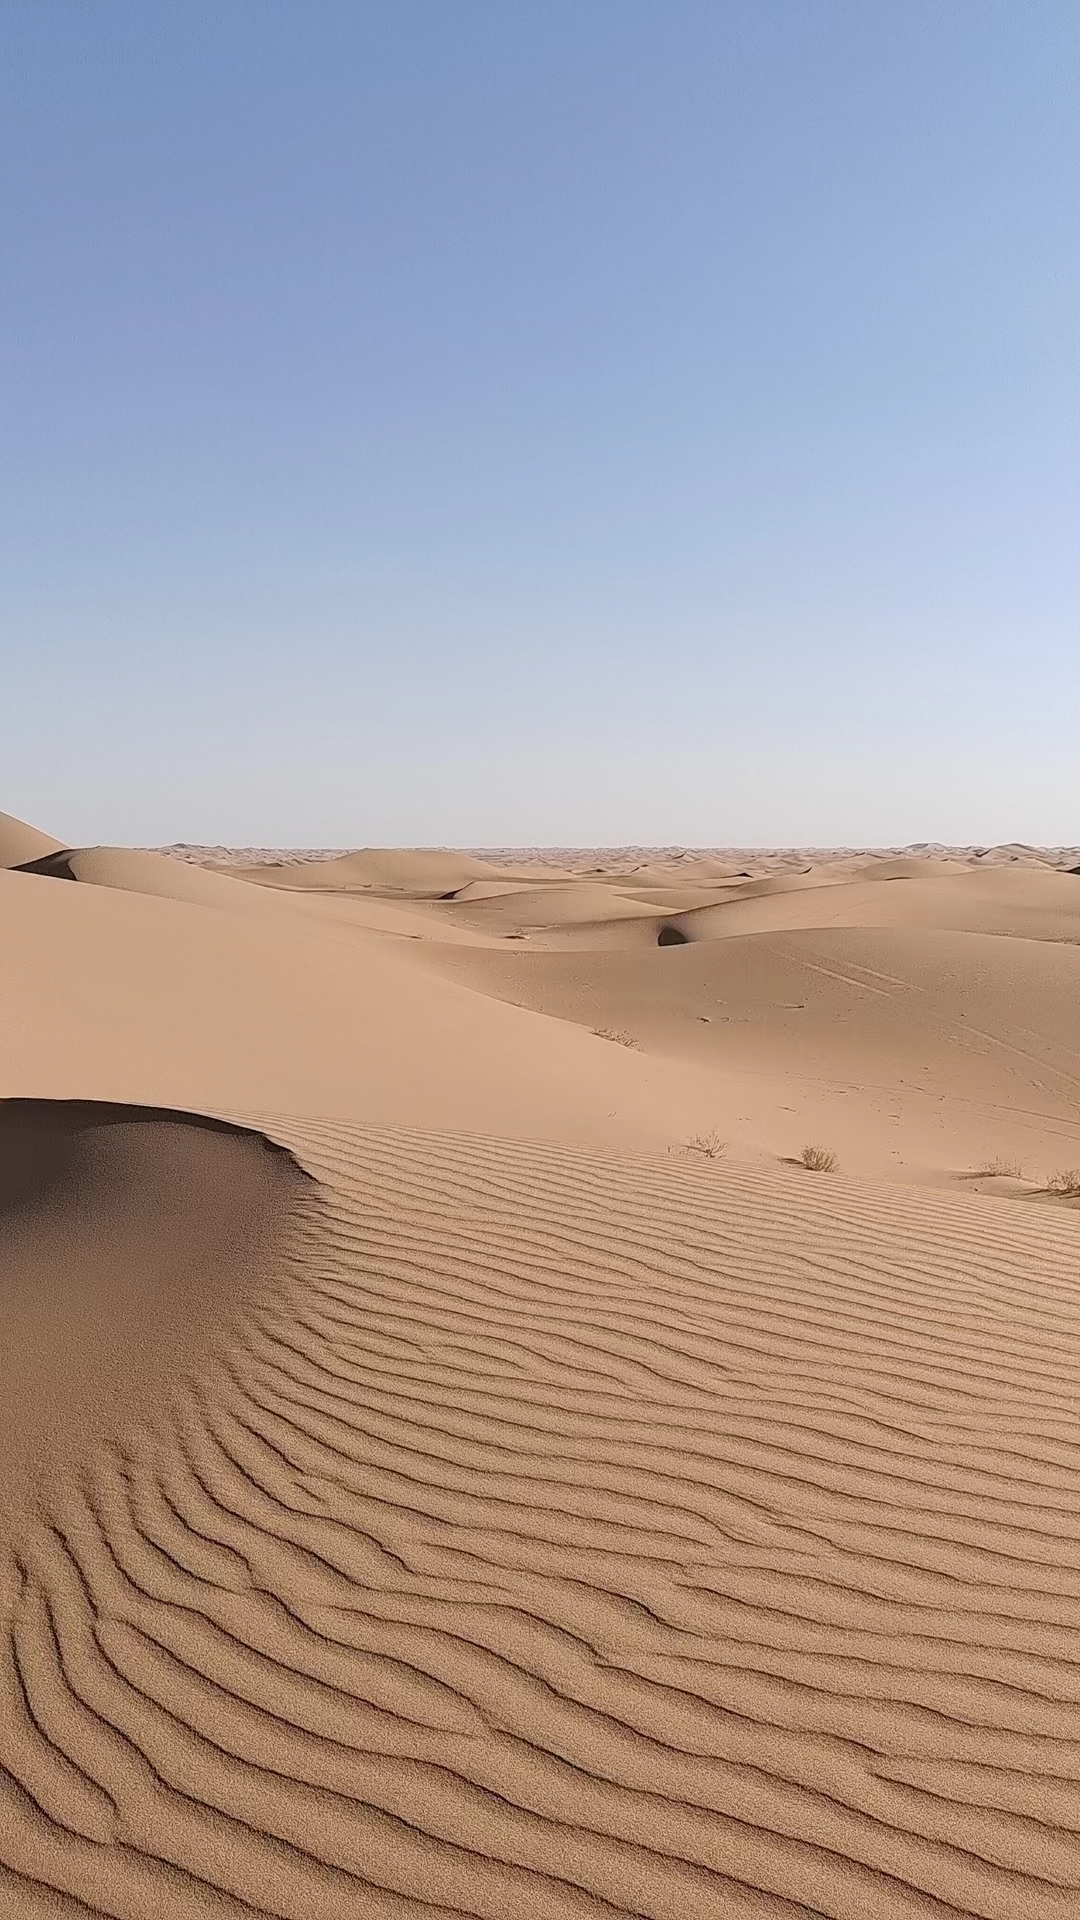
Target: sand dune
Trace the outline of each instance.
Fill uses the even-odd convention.
[[[213,908],[251,913],[265,909],[266,897],[244,886],[240,878],[172,860],[159,853],[107,846],[57,851],[23,864],[21,871],[30,876],[68,881],[148,896],[184,901]]]
[[[62,843],[53,839],[48,835],[7,814],[0,813],[0,868],[13,868],[62,850]]]
[[[0,1810],[7,1898],[22,1912],[48,1888],[109,1914],[521,1914],[1070,1915],[1080,1894],[1080,1842],[1073,1819],[1080,1605],[1074,1403],[1080,1371],[1075,1222],[982,1203],[931,1201],[785,1174],[688,1170],[497,1141],[291,1123],[264,1121],[315,1178],[288,1190],[279,1265],[223,1321],[194,1374],[155,1415],[110,1417],[80,1476],[44,1477],[34,1503],[9,1521]],[[194,1199],[227,1176],[183,1161]],[[153,1286],[170,1241],[142,1250]]]
[[[226,877],[193,871],[194,883],[214,883],[212,905],[203,897],[174,898],[21,873],[0,873],[0,913],[5,969],[4,1020],[0,1028],[0,1087],[31,1096],[95,1098],[201,1110],[260,1107],[393,1124],[455,1126],[603,1145],[620,1143],[662,1149],[709,1122],[714,1092],[708,1075],[676,1061],[638,1059],[566,1021],[552,1020],[431,976],[420,963],[423,945],[312,908],[303,896],[279,897]]]
[[[129,849],[64,849],[8,822],[0,878],[0,1351],[0,1914],[170,1920],[555,1917],[1070,1920],[1080,1909],[1080,1427],[1080,1207],[1045,1187],[1045,1170],[1080,1160],[1080,883],[1038,859],[774,862],[621,858],[599,874],[562,856],[528,885],[528,863],[398,854],[222,871]],[[807,1136],[840,1148],[844,1172],[822,1177],[790,1163]],[[993,1143],[1040,1163],[1039,1179],[977,1173]],[[727,1156],[707,1160],[686,1141],[722,1123]],[[678,945],[657,944],[675,915],[696,929]]]
[[[623,919],[640,919],[652,924],[654,917],[648,904],[623,891],[584,880],[530,888],[518,885],[480,894],[471,889],[448,903],[441,917],[444,922],[503,933],[552,933],[565,927],[603,927]]]
[[[954,1180],[1000,1158],[1022,1166],[1033,1182],[1056,1166],[1080,1164],[1080,886],[1068,871],[912,861],[848,864],[727,884],[722,898],[677,911],[673,888],[661,913],[642,912],[634,896],[605,916],[575,921],[562,910],[515,947],[493,940],[467,951],[430,940],[419,956],[442,975],[592,1029],[624,1033],[652,1058],[676,1059],[711,1069],[716,1090],[713,1123],[730,1142],[780,1155],[822,1135],[849,1168],[874,1177]],[[473,930],[496,925],[491,906],[479,901],[469,911]],[[598,889],[590,876],[586,896],[593,910]]]
[[[750,936],[663,950],[522,954],[428,950],[428,960],[443,976],[462,979],[582,1025],[627,1033],[653,1059],[676,1059],[711,1068],[715,1089],[713,1120],[728,1140],[782,1154],[819,1138],[842,1153],[845,1166],[875,1177],[957,1178],[1000,1156],[1019,1161],[1032,1177],[1061,1165],[1080,1165],[1080,1003],[1077,948],[1071,945],[921,930],[870,929]]]
[[[416,916],[428,896],[396,892],[372,894],[366,885],[353,887],[281,886],[275,878],[263,882],[261,870],[246,871],[232,867],[217,870],[199,864],[182,862],[155,851],[109,847],[62,850],[23,864],[19,870],[27,874],[183,902],[222,911],[274,918],[278,926],[298,925],[297,915],[342,921],[346,924],[411,939],[423,937],[423,925]],[[463,928],[446,927],[441,938],[452,944],[478,944],[483,939]],[[257,877],[262,884],[252,888],[243,882]]]
[[[7,1513],[80,1469],[103,1422],[147,1415],[174,1383],[178,1366],[197,1367],[208,1339],[216,1342],[232,1310],[242,1311],[258,1279],[266,1277],[268,1250],[290,1186],[304,1184],[290,1158],[258,1136],[243,1135],[209,1119],[118,1105],[11,1101],[0,1104],[0,1269],[3,1273],[4,1393],[0,1411],[0,1507]]]
[[[366,849],[330,860],[239,869],[243,877],[263,885],[335,891],[361,889],[436,898],[451,894],[471,881],[488,879],[490,870],[478,860],[458,853],[388,849]]]

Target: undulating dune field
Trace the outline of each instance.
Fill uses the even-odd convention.
[[[1074,1920],[1080,1913],[1080,1173],[1080,924],[1080,854],[1023,848],[844,855],[360,852],[287,861],[208,850],[77,849],[0,815],[0,1914],[153,1920],[422,1920],[830,1916],[830,1920]],[[832,1172],[800,1164],[804,1147],[836,1158]]]

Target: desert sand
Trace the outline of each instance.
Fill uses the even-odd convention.
[[[577,1920],[581,1917],[1073,1920],[1080,1907],[1080,1202],[1068,1188],[1080,1156],[1080,857],[1078,849],[343,851],[78,848],[0,815],[0,1335],[0,1914],[28,1917]],[[799,1163],[807,1144],[836,1157],[828,1173]]]

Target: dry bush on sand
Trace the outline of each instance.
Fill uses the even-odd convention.
[[[1080,1197],[1080,1168],[1056,1170],[1046,1181],[1046,1190],[1057,1195],[1071,1198]]]
[[[636,1038],[627,1031],[601,1027],[597,1027],[591,1030],[597,1036],[629,1048],[640,1050],[640,1044]]]
[[[832,1172],[837,1170],[838,1164],[837,1156],[834,1152],[815,1145],[805,1145],[798,1156],[801,1165],[810,1170],[818,1172]]]
[[[726,1143],[714,1128],[709,1133],[692,1136],[687,1143],[687,1150],[712,1160],[722,1157],[726,1150]]]
[[[983,1164],[977,1169],[978,1174],[983,1176],[1008,1177],[1019,1179],[1024,1178],[1024,1168],[1018,1161],[997,1156]]]

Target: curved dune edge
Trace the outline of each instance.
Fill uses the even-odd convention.
[[[130,1424],[159,1420],[186,1379],[199,1377],[205,1361],[276,1277],[284,1223],[310,1183],[287,1151],[258,1132],[208,1116],[103,1102],[11,1099],[0,1102],[0,1351],[3,1357],[3,1390],[0,1396],[0,1532],[7,1533],[108,1437],[123,1437]]]
[[[60,853],[63,849],[63,843],[35,827],[13,816],[0,812],[0,869],[15,867]]]
[[[158,1415],[141,1414],[99,1445],[80,1483],[64,1475],[11,1530],[0,1564],[0,1908],[15,1914],[368,1916],[776,1916],[1073,1916],[1080,1900],[1080,1668],[1078,1237],[1074,1220],[798,1175],[671,1165],[472,1137],[234,1115],[289,1148],[314,1179],[291,1195],[272,1267]]]

